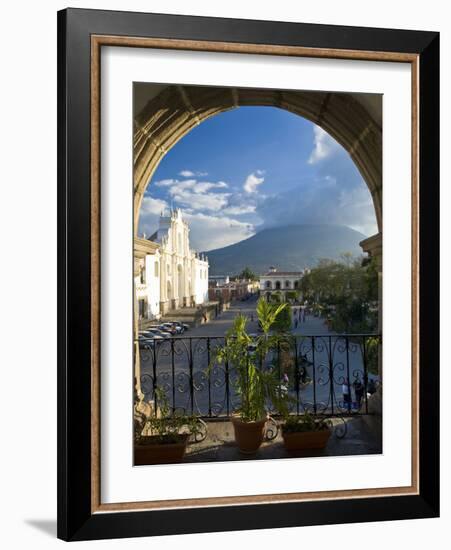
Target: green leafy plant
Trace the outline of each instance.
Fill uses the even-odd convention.
[[[332,424],[329,419],[315,417],[307,411],[301,415],[287,415],[285,418],[285,422],[282,428],[284,433],[294,433],[329,430]]]
[[[287,408],[288,400],[287,393],[282,384],[277,370],[271,366],[266,366],[266,360],[271,353],[287,343],[286,335],[277,332],[273,334],[270,331],[278,317],[288,304],[271,304],[262,298],[258,301],[256,310],[258,319],[262,332],[258,337],[252,337],[246,332],[247,318],[241,314],[236,317],[232,327],[227,333],[225,344],[217,350],[215,357],[219,363],[226,362],[235,370],[237,377],[234,383],[241,402],[238,412],[242,421],[249,422],[262,420],[267,414],[267,407],[270,402],[282,414]]]
[[[158,405],[158,409],[156,413],[147,414],[138,410],[135,406],[134,424],[135,442],[139,444],[149,444],[149,436],[154,436],[151,441],[156,444],[164,444],[175,443],[179,441],[182,434],[186,434],[195,435],[199,430],[198,420],[194,417],[171,411],[168,400],[165,393],[162,388],[156,387],[155,392]],[[147,410],[152,411],[151,406]]]
[[[273,330],[280,332],[286,332],[290,331],[292,324],[292,318],[291,309],[288,307],[284,307],[280,312],[274,322],[273,327],[272,325]]]

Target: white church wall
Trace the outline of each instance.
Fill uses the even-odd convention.
[[[148,307],[148,319],[160,318],[160,255],[158,251],[157,253],[152,255],[148,254],[146,257],[146,284]]]
[[[195,261],[195,296],[196,304],[200,304],[204,303],[208,301],[208,263],[197,259]]]

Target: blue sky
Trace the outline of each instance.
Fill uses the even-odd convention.
[[[301,117],[273,107],[241,107],[212,117],[205,121],[180,140],[163,158],[147,187],[140,214],[140,234],[150,235],[156,229],[160,212],[168,207],[181,208],[190,226],[190,239],[192,248],[205,251],[229,245],[251,236],[263,228],[304,223],[348,225],[368,236],[378,232],[370,192],[346,151],[319,127]]]

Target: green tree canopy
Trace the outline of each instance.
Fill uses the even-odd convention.
[[[317,266],[304,276],[300,282],[300,286],[304,297],[315,308],[326,313],[331,318],[333,331],[342,332],[364,332],[377,330],[378,274],[373,260],[364,262],[360,259],[354,259],[348,254],[342,254],[342,261],[336,261],[325,259],[319,261]]]
[[[239,279],[251,280],[252,281],[258,280],[257,276],[250,268],[246,266],[241,272],[238,276]]]

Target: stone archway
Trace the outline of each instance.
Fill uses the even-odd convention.
[[[382,127],[378,115],[378,109],[360,94],[339,93],[335,92],[285,91],[243,88],[226,88],[172,85],[165,88],[148,101],[140,97],[134,119],[134,204],[135,236],[138,228],[140,206],[146,188],[161,159],[178,141],[203,121],[217,114],[242,106],[269,106],[281,108],[303,117],[318,125],[327,132],[346,149],[359,170],[371,193],[380,235],[382,228]]]
[[[194,128],[205,120],[220,113],[243,106],[268,106],[280,108],[303,117],[319,126],[334,138],[349,154],[367,185],[372,197],[379,233],[359,243],[363,250],[376,258],[379,271],[379,287],[381,293],[382,283],[381,263],[382,245],[382,131],[380,96],[375,96],[376,106],[368,100],[368,95],[351,93],[234,88],[171,85],[164,88],[159,87],[157,96],[152,89],[152,85],[147,86],[149,100],[142,96],[135,102],[133,155],[134,159],[134,231],[137,238],[140,209],[145,190],[159,163],[164,156],[174,145]],[[379,325],[381,329],[382,315],[380,293]]]

